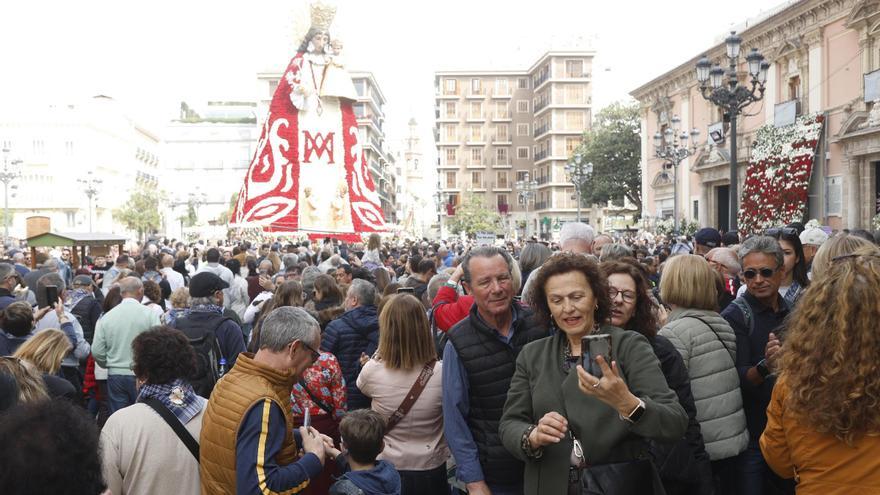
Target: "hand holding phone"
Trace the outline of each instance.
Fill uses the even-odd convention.
[[[611,335],[606,334],[584,336],[581,340],[582,364],[583,368],[589,373],[597,378],[601,379],[603,375],[601,367],[596,361],[596,357],[602,356],[606,363],[611,363],[611,354],[612,344]]]
[[[305,408],[304,410],[303,425],[307,430],[310,428],[311,424],[311,419],[310,410],[309,408]]]
[[[47,306],[53,309],[58,301],[59,301],[58,286],[50,285],[45,286]]]

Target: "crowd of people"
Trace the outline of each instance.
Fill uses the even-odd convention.
[[[704,227],[692,237],[596,234],[587,223],[566,223],[557,242],[498,240],[496,245],[476,245],[473,240],[399,240],[372,235],[364,242],[288,240],[187,243],[160,238],[72,266],[70,252],[7,249],[0,265],[0,479],[0,494],[300,493],[321,494],[730,494],[743,495],[880,493],[880,332],[880,249],[869,231],[832,233],[795,223],[745,237]]]

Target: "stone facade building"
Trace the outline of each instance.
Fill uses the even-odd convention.
[[[770,64],[763,100],[746,108],[738,123],[738,176],[741,192],[755,132],[762,124],[779,122],[778,111],[783,107],[794,108],[797,114],[823,113],[826,123],[814,164],[810,185],[807,216],[833,228],[871,228],[871,220],[880,210],[880,74],[880,0],[803,0],[787,3],[736,31],[743,38],[741,54],[757,47]],[[662,160],[655,158],[651,141],[654,134],[665,130],[674,115],[679,116],[683,130],[694,128],[700,131],[700,145],[696,154],[682,163],[678,170],[679,190],[679,215],[698,222],[701,226],[727,227],[727,206],[729,186],[729,138],[720,110],[701,96],[694,69],[700,55],[630,92],[642,105],[642,134],[643,220],[648,227],[659,218],[671,217],[673,207],[673,185],[667,174],[662,174]],[[705,51],[711,60],[726,66],[725,47],[723,41]],[[746,81],[746,63],[741,55],[740,81]],[[717,136],[725,135],[722,142],[705,141],[714,130]]]

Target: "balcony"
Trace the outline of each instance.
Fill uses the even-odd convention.
[[[550,129],[550,125],[548,124],[544,124],[543,126],[537,127],[534,129],[533,136],[537,137],[549,131]]]
[[[487,166],[481,161],[470,161],[466,166],[467,169],[483,169]]]
[[[534,209],[537,210],[542,210],[547,209],[551,206],[549,201],[540,201],[542,202],[538,202],[534,203]]]
[[[472,89],[470,90],[466,96],[466,99],[484,99],[486,95],[485,96],[485,92],[486,91],[481,88],[476,90]]]
[[[537,178],[536,181],[538,185],[541,185],[549,183],[550,181],[551,176],[547,175],[546,176],[542,176]]]
[[[474,191],[486,191],[486,188],[487,184],[484,180],[479,182],[471,182],[470,184],[470,188]]]
[[[512,168],[512,165],[509,159],[507,160],[500,161],[496,160],[492,161],[489,165],[493,168],[503,169],[507,169]]]
[[[534,158],[536,162],[544,159],[548,157],[549,153],[547,150],[543,150],[535,153]]]
[[[508,181],[503,181],[501,182],[491,182],[491,188],[496,191],[512,191],[512,183]]]
[[[476,115],[468,114],[467,121],[468,122],[485,122],[486,118],[485,119],[485,115],[479,114],[481,115]]]
[[[511,113],[505,112],[503,113],[497,113],[493,114],[492,119],[492,121],[500,122],[508,122],[512,120],[510,114]]]
[[[511,93],[509,89],[507,91],[501,92],[497,92],[493,91],[491,95],[491,98],[496,99],[508,99],[512,98],[512,91]]]
[[[548,106],[550,102],[550,100],[549,99],[545,99],[534,104],[534,112],[536,113],[542,110]]]
[[[540,85],[547,81],[550,77],[550,72],[549,70],[545,72],[544,72],[540,75],[537,78],[533,79],[533,88],[537,89]]]
[[[499,214],[504,215],[505,215],[509,214],[511,209],[509,204],[497,204],[497,209]]]

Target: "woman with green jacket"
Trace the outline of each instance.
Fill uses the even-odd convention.
[[[555,494],[580,493],[583,486],[595,487],[596,480],[602,481],[602,473],[615,472],[615,486],[605,488],[607,493],[631,493],[625,485],[633,480],[625,474],[650,468],[647,439],[669,442],[678,440],[685,433],[687,418],[674,393],[670,390],[650,345],[642,335],[604,324],[610,313],[609,287],[595,262],[582,255],[563,253],[550,258],[542,267],[528,297],[539,318],[557,330],[552,336],[529,344],[520,352],[501,421],[500,434],[507,451],[526,462],[525,494]],[[610,363],[599,357],[595,361],[603,373],[601,378],[590,374],[581,366],[581,338],[593,334],[611,335]],[[647,486],[632,487],[632,493],[663,493],[655,470]]]

